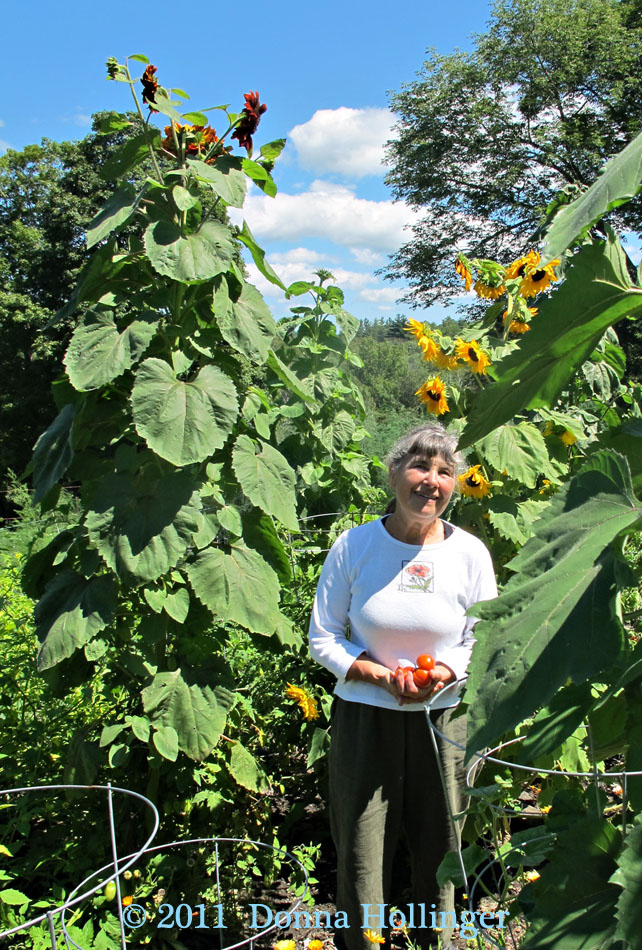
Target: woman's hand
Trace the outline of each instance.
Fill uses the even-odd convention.
[[[353,663],[346,675],[346,680],[359,680],[372,683],[387,690],[400,704],[424,702],[436,692],[455,681],[456,677],[452,669],[443,663],[436,662],[434,668],[430,671],[431,683],[424,688],[419,688],[415,685],[412,673],[408,671],[396,673],[374,660],[364,651]]]
[[[373,659],[365,651],[356,658],[346,674],[346,680],[358,680],[371,683],[385,689],[389,692],[397,699],[399,699],[399,695],[393,671]]]
[[[426,687],[420,688],[415,684],[412,672],[400,670],[394,676],[395,684],[400,705],[411,703],[424,702],[438,692],[455,681],[456,677],[452,669],[445,664],[438,661],[430,672],[431,681]]]

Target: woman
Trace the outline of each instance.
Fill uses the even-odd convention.
[[[337,910],[346,912],[350,927],[336,930],[336,938],[350,950],[369,946],[362,931],[387,927],[393,858],[403,832],[410,857],[417,927],[420,905],[424,904],[427,929],[413,930],[412,939],[427,947],[436,937],[428,913],[453,911],[453,887],[438,890],[435,876],[440,860],[454,842],[423,705],[434,696],[432,717],[438,727],[462,743],[462,717],[449,724],[449,709],[457,703],[455,689],[445,688],[464,676],[472,652],[474,619],[466,616],[468,606],[497,595],[490,553],[478,539],[441,519],[455,487],[457,466],[456,441],[438,422],[416,429],[396,443],[388,457],[390,484],[395,493],[394,510],[383,518],[342,533],[329,552],[320,577],[310,627],[310,655],[337,676],[333,708],[330,759],[330,822],[338,857]],[[442,743],[442,758],[454,801],[461,783],[461,756],[450,743]],[[399,667],[414,666],[421,653],[429,653],[436,660],[429,684],[418,689],[410,672],[397,671]]]

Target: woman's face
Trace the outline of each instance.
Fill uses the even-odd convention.
[[[455,477],[454,466],[439,456],[428,458],[417,455],[409,456],[400,463],[394,472],[390,472],[390,484],[396,494],[396,511],[411,520],[425,520],[430,521],[440,517],[448,505],[455,486]]]

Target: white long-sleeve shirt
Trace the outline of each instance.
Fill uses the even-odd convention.
[[[365,651],[371,658],[394,671],[397,666],[415,665],[419,654],[428,653],[451,668],[458,679],[465,674],[475,640],[472,633],[476,618],[466,616],[466,611],[473,603],[497,597],[497,590],[491,557],[485,545],[472,535],[454,526],[444,541],[423,546],[404,543],[391,536],[380,519],[344,532],[329,551],[319,581],[311,618],[309,636],[311,656],[337,676],[335,694],[343,699],[408,712],[423,711],[423,703],[398,704],[393,696],[380,686],[357,680],[346,681],[345,677],[354,660]],[[432,708],[444,708],[457,702],[453,689],[435,699]]]

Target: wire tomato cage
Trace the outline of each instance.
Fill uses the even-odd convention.
[[[146,855],[160,854],[171,849],[189,846],[212,845],[214,850],[214,869],[217,904],[221,899],[221,850],[231,844],[270,851],[281,860],[299,868],[304,882],[301,892],[283,913],[291,916],[310,893],[308,872],[299,859],[285,849],[249,839],[216,836],[172,841],[150,847],[159,829],[160,820],[158,810],[152,801],[143,795],[128,789],[108,785],[81,785],[71,784],[32,786],[0,790],[0,797],[26,794],[76,791],[105,792],[112,859],[86,877],[73,889],[65,902],[11,928],[0,932],[0,943],[17,934],[46,923],[52,950],[57,950],[59,943],[55,926],[55,917],[60,916],[60,925],[66,949],[89,950],[73,939],[67,928],[66,913],[96,894],[111,882],[115,882],[121,950],[126,950],[128,938],[125,913],[137,905],[144,916],[146,910],[138,905],[129,904],[125,909],[121,893],[121,877]],[[138,850],[124,856],[118,855],[117,836],[113,807],[114,794],[134,797],[143,803],[153,818],[152,830]],[[223,926],[218,926],[219,950],[238,950],[242,947],[253,947],[254,942],[275,931],[281,924],[276,923],[258,929],[256,933],[235,943],[224,945]],[[136,929],[140,924],[129,921],[129,926]],[[191,908],[185,904],[190,913],[190,922],[192,914]]]
[[[622,836],[626,835],[627,782],[629,778],[642,776],[642,770],[632,771],[621,770],[611,771],[599,771],[596,766],[589,772],[541,768],[498,758],[495,754],[522,741],[526,736],[518,736],[503,742],[485,752],[476,752],[466,774],[466,790],[474,790],[474,776],[480,763],[489,763],[536,775],[588,779],[593,781],[597,794],[599,781],[606,779],[619,779],[622,789]],[[502,859],[495,857],[486,862],[472,880],[472,884],[468,887],[468,874],[465,867],[461,844],[461,835],[452,804],[436,736],[465,753],[465,747],[440,731],[430,717],[433,703],[438,696],[441,701],[449,689],[459,694],[468,677],[464,677],[450,684],[424,704],[424,710],[430,732],[449,818],[455,835],[457,855],[463,880],[468,897],[469,911],[474,914],[475,892],[486,872],[496,864],[502,865],[511,854],[520,852],[518,848],[507,849],[502,855]],[[486,802],[489,807],[514,818],[524,817],[523,812]],[[505,945],[499,943],[484,930],[483,938],[499,950],[505,950]],[[455,708],[461,701],[458,694],[456,699],[451,708]],[[530,839],[532,843],[540,839]]]

